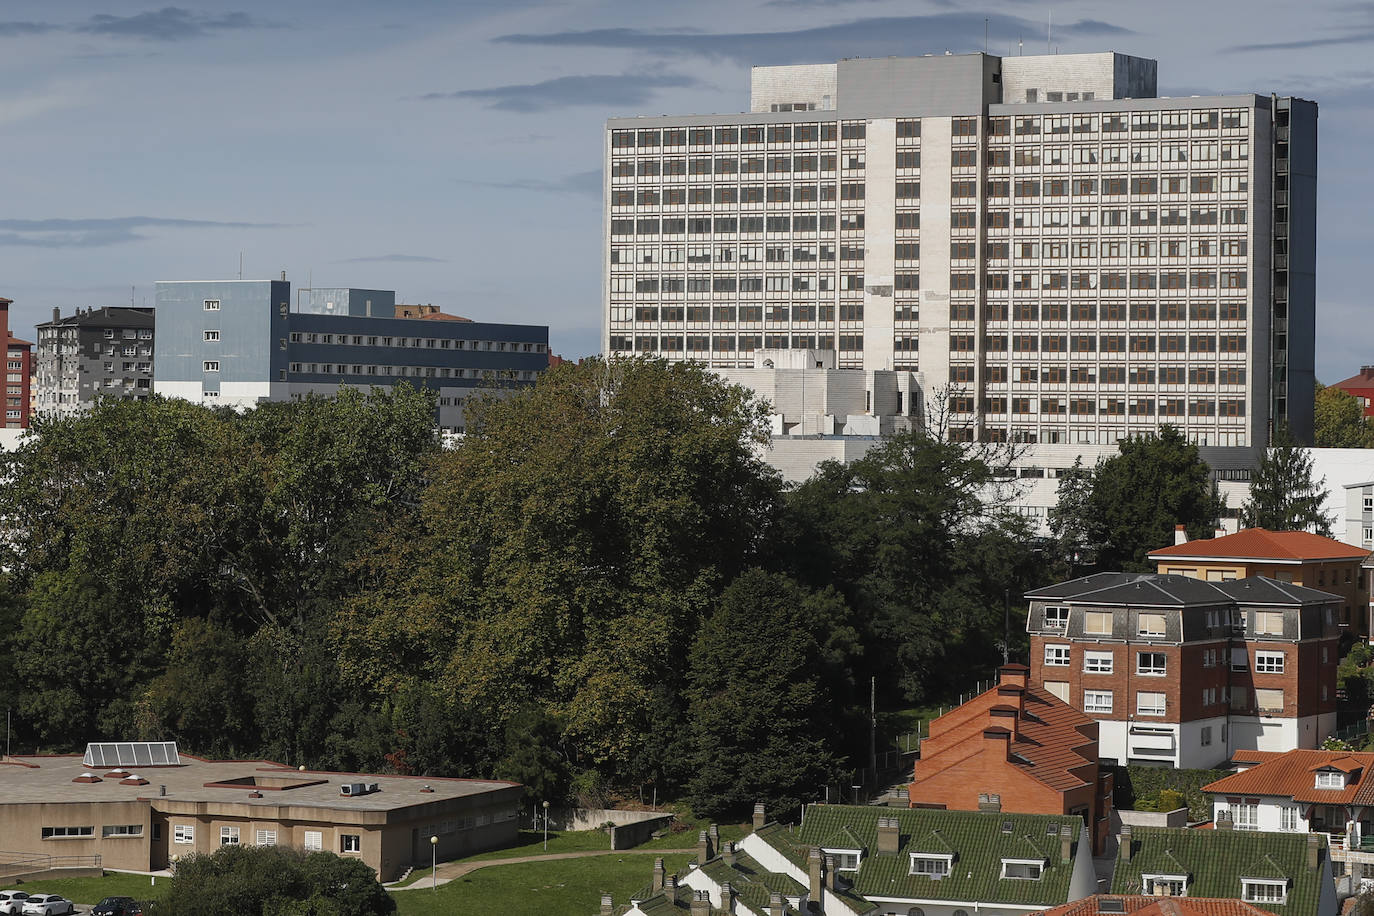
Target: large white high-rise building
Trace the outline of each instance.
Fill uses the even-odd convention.
[[[1173,424],[1202,446],[1263,446],[1275,423],[1287,423],[1301,440],[1311,437],[1315,314],[1316,103],[1266,94],[1157,98],[1155,61],[1112,53],[1001,58],[984,54],[845,60],[831,64],[755,68],[748,114],[612,119],[606,129],[603,347],[608,354],[648,353],[731,368],[751,366],[755,349],[836,349],[839,368],[916,371],[928,405],[941,393],[961,436],[1036,444],[1038,451],[1096,453],[1125,436]]]

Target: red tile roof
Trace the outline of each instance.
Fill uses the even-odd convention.
[[[1137,895],[1125,896],[1096,895],[1050,909],[1036,912],[1028,916],[1108,916],[1125,912],[1134,916],[1273,916],[1269,912],[1237,899],[1158,897]],[[1104,900],[1121,904],[1105,910],[1100,906]]]
[[[1332,387],[1347,389],[1351,388],[1364,389],[1374,387],[1374,366],[1363,366],[1358,374],[1343,380],[1333,383]]]
[[[1247,770],[1227,776],[1203,787],[1203,791],[1221,795],[1241,795],[1290,797],[1299,802],[1322,804],[1374,804],[1374,779],[1368,775],[1374,766],[1374,753],[1299,749],[1281,753],[1273,753]],[[1331,767],[1350,774],[1351,780],[1345,789],[1316,789],[1313,771],[1325,767]]]
[[[1023,688],[999,684],[930,722],[930,736],[921,743],[921,756],[914,769],[914,781],[918,783],[981,753],[985,731],[1001,727],[1001,722],[1011,720],[990,718],[991,709],[1015,708],[1015,692],[1023,692],[1022,710],[1016,722],[1017,736],[1009,742],[1010,761],[1036,780],[1057,791],[1073,789],[1094,782],[1098,773],[1097,721],[1039,687]]]
[[[1218,538],[1197,540],[1162,548],[1149,554],[1149,558],[1242,559],[1297,561],[1336,559],[1365,559],[1371,552],[1329,538],[1303,531],[1271,531],[1261,528],[1252,528]]]

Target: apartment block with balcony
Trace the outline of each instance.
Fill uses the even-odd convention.
[[[89,408],[99,397],[144,398],[153,393],[155,310],[151,308],[103,307],[79,309],[65,318],[54,308],[52,320],[37,325],[37,338],[34,395],[36,409],[45,415],[57,417],[70,416]]]
[[[31,411],[32,343],[14,336],[9,327],[9,307],[14,301],[0,296],[0,340],[5,344],[6,371],[5,380],[5,409],[3,429],[25,429],[29,427]]]
[[[1237,750],[1284,750],[1317,747],[1336,726],[1335,680],[1340,638],[1338,595],[1258,576],[1216,583],[1179,575],[1100,573],[1029,592],[1027,628],[1031,644],[1031,682],[1097,719],[1102,758],[1120,764],[1145,762],[1187,768],[1211,767],[1224,762]]]

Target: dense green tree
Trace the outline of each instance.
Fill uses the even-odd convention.
[[[418,679],[438,685],[454,704],[485,718],[499,733],[516,713],[534,704],[562,722],[573,764],[602,767],[633,785],[654,780],[662,762],[644,758],[642,748],[668,746],[658,733],[678,723],[657,718],[663,686],[680,693],[685,665],[681,652],[724,584],[758,553],[774,517],[781,483],[754,453],[766,434],[764,409],[749,393],[696,366],[637,359],[558,366],[509,399],[470,402],[466,438],[433,462],[419,525],[382,544],[364,574],[369,584],[349,606],[337,632],[346,673],[384,697]]]
[[[1048,512],[1049,525],[1054,542],[1054,566],[1068,577],[1073,578],[1082,566],[1091,565],[1095,556],[1094,532],[1087,506],[1093,490],[1093,468],[1083,468],[1082,457],[1078,456],[1071,467],[1060,472],[1056,503]]]
[[[1276,434],[1274,443],[1265,452],[1252,478],[1249,497],[1241,508],[1241,523],[1246,527],[1258,527],[1276,531],[1307,530],[1327,537],[1331,537],[1331,519],[1321,510],[1326,497],[1325,479],[1315,480],[1312,454],[1296,444],[1286,430],[1281,429]]]
[[[693,811],[710,816],[743,816],[760,800],[779,814],[796,810],[838,776],[845,758],[834,726],[854,712],[837,706],[827,686],[827,666],[842,660],[827,656],[827,631],[846,628],[843,606],[828,596],[811,595],[786,576],[750,569],[729,585],[692,643],[687,725],[692,745],[688,789]]]
[[[378,882],[375,872],[362,861],[325,852],[306,853],[289,847],[230,845],[221,847],[212,854],[189,855],[178,863],[168,892],[151,906],[151,916],[343,916],[385,916],[396,911],[396,903]]]
[[[1360,401],[1339,387],[1316,385],[1314,407],[1314,445],[1319,448],[1374,448],[1374,425],[1365,417]]]
[[[163,670],[143,691],[138,712],[138,731],[143,737],[178,741],[181,745],[217,758],[242,758],[260,751],[253,719],[252,699],[244,672],[247,655],[242,637],[228,628],[200,617],[180,621],[173,634]]]
[[[1225,506],[1207,466],[1199,457],[1198,448],[1173,427],[1163,426],[1158,435],[1135,436],[1119,441],[1119,454],[1100,461],[1092,476],[1092,491],[1083,507],[1084,517],[1074,523],[1086,526],[1098,546],[1098,564],[1102,569],[1149,571],[1148,552],[1171,544],[1175,525],[1184,525],[1190,538],[1210,537]]]
[[[1005,506],[1008,454],[978,444],[949,441],[918,431],[891,437],[848,466],[828,461],[789,498],[788,538],[779,549],[799,579],[817,588],[833,583],[859,615],[869,668],[913,703],[966,685],[969,666],[992,666],[1000,660],[1005,600],[1042,581],[1044,560],[1033,556],[1025,523]]]

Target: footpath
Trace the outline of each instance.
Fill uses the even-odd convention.
[[[695,854],[696,848],[686,849],[651,849],[595,850],[533,855],[475,861],[439,863],[433,878],[426,876],[403,886],[387,886],[388,891],[408,891],[418,889],[428,889],[463,877],[478,869],[495,866],[553,860],[558,860],[618,855],[668,856],[678,854]]]

